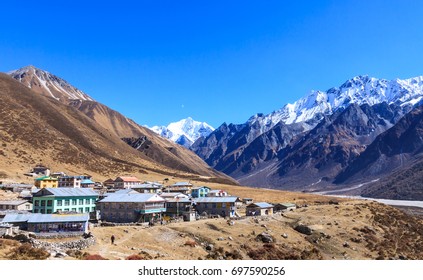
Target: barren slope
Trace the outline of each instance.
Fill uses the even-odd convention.
[[[177,175],[181,177],[197,177],[189,173],[169,168],[155,162],[144,154],[134,149],[122,141],[119,137],[108,131],[81,112],[54,99],[35,94],[28,88],[4,74],[0,74],[0,137],[1,141],[0,154],[0,172],[2,177],[11,179],[24,180],[22,174],[26,172],[37,163],[41,162],[56,171],[64,171],[73,174],[89,173],[99,179],[103,179],[121,174],[130,174],[146,176],[170,176]]]

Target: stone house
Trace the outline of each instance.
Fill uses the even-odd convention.
[[[0,211],[4,210],[8,210],[27,211],[32,211],[32,203],[29,202],[25,200],[11,200],[7,201],[0,201]]]
[[[274,206],[274,211],[277,212],[284,211],[288,211],[296,209],[296,204],[290,203],[279,203]]]
[[[273,215],[273,205],[265,202],[255,202],[257,203],[252,203],[246,206],[246,216],[258,216]]]
[[[193,207],[197,212],[197,213],[201,215],[205,213],[209,215],[219,215],[225,217],[233,217],[237,216],[238,204],[243,202],[236,196],[226,196],[224,197],[211,197],[195,198],[193,199],[194,203]]]
[[[161,184],[151,183],[144,183],[142,184],[138,184],[131,186],[131,189],[135,190],[140,193],[160,193],[162,188],[162,186]]]
[[[139,193],[134,191],[123,193],[111,193],[97,203],[97,208],[100,212],[101,220],[110,222],[123,223],[144,222],[157,221],[161,219],[163,214],[166,210],[165,199],[156,194]]]
[[[165,188],[164,192],[179,192],[187,195],[191,194],[191,191],[193,186],[191,183],[187,182],[178,182],[174,184]]]

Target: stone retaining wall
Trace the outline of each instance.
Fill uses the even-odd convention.
[[[107,227],[124,226],[142,226],[147,227],[148,225],[148,223],[117,223],[107,222],[103,222],[99,225],[103,227]]]
[[[35,248],[42,248],[48,251],[65,251],[73,249],[74,250],[82,250],[91,246],[95,244],[95,238],[93,237],[88,237],[90,238],[76,240],[72,241],[58,242],[53,243],[53,242],[42,241],[35,239],[31,238],[30,241],[31,245]]]

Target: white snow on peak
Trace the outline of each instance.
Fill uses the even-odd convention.
[[[19,81],[30,88],[32,87],[32,82],[34,82],[30,77],[34,79],[38,80],[39,84],[55,99],[60,99],[55,95],[60,94],[65,96],[70,99],[76,99],[94,101],[90,96],[73,86],[64,80],[46,71],[42,70],[31,65],[6,73],[15,79]]]
[[[402,106],[411,105],[415,105],[423,99],[423,76],[402,80],[398,79],[392,80],[378,79],[367,76],[357,76],[347,81],[339,87],[335,87],[325,91],[312,91],[306,96],[298,100],[292,104],[287,104],[280,109],[267,115],[257,114],[249,119],[248,123],[252,124],[258,121],[263,132],[267,131],[281,121],[286,124],[298,123],[314,119],[319,119],[325,115],[329,115],[339,109],[345,108],[350,104],[355,103],[359,105],[366,104],[373,105],[385,102],[389,104],[395,103]]]
[[[154,126],[150,128],[151,130],[165,138],[169,139],[184,146],[188,147],[192,145],[198,138],[203,137],[207,137],[210,133],[214,131],[213,127],[204,122],[199,122],[194,120],[190,117],[176,122],[171,123],[167,126]]]

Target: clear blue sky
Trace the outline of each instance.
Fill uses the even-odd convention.
[[[347,1],[208,1],[204,0],[192,1],[61,1],[40,1],[9,1],[2,3],[0,14],[0,71],[5,72],[31,64],[62,77],[97,100],[133,119],[140,124],[163,125],[189,116],[217,127],[224,122],[242,123],[255,113],[269,113],[307,94],[312,89],[323,90],[340,85],[349,78],[364,74],[380,78],[407,78],[423,75],[423,1]]]

